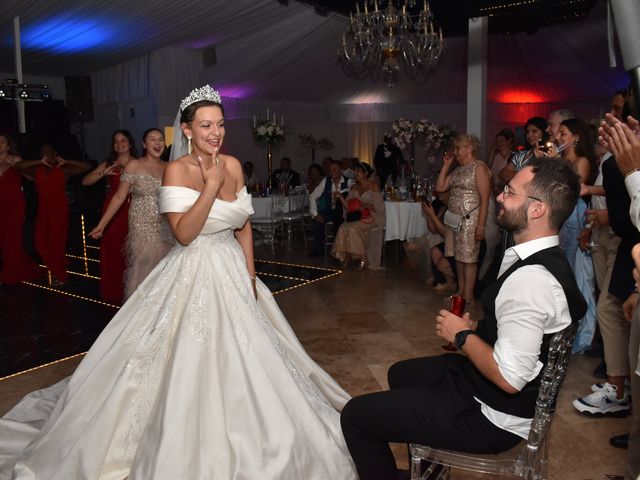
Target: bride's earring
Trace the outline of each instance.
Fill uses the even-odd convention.
[[[192,151],[191,138],[191,137],[187,137],[188,139],[188,152],[190,155]]]

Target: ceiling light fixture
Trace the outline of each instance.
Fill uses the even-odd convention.
[[[403,64],[403,70],[407,76],[419,82],[425,80],[428,74],[437,64],[443,52],[445,44],[442,29],[434,25],[433,14],[427,0],[423,0],[421,9],[416,4],[416,0],[388,1],[382,10],[383,0],[364,0],[363,12],[356,1],[356,14],[350,14],[349,28],[347,32],[343,33],[340,47],[338,51],[339,61],[348,75],[360,78],[371,76],[376,79],[381,72],[386,76],[389,87],[393,87],[394,81],[399,75],[401,59]]]

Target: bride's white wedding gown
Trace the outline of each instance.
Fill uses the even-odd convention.
[[[250,195],[243,189],[232,203],[216,199],[201,234],[187,246],[177,244],[143,282],[100,335],[71,378],[27,396],[0,421],[0,478],[34,479],[169,480],[257,479],[326,480],[356,479],[356,474],[342,435],[338,412],[349,397],[305,352],[265,285],[257,280],[258,302],[254,297],[242,250],[232,231],[243,226],[252,211]],[[160,212],[184,212],[194,203],[200,193],[184,187],[161,187],[160,192]]]

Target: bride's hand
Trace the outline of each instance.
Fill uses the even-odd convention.
[[[223,172],[224,161],[218,157],[217,149],[215,150],[211,162],[208,166],[206,161],[202,157],[198,156],[198,161],[203,181],[207,185],[211,185],[218,190],[224,184],[224,170]]]

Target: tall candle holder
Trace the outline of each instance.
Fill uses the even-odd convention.
[[[270,119],[269,114],[269,109],[267,109],[267,119],[262,119],[258,122],[255,115],[253,117],[253,126],[252,130],[254,138],[258,142],[266,144],[267,150],[267,162],[268,178],[267,182],[270,189],[272,188],[271,181],[273,161],[273,146],[280,142],[285,141],[284,118],[285,117],[281,116],[281,124],[278,125],[276,113],[273,114],[273,120]]]

